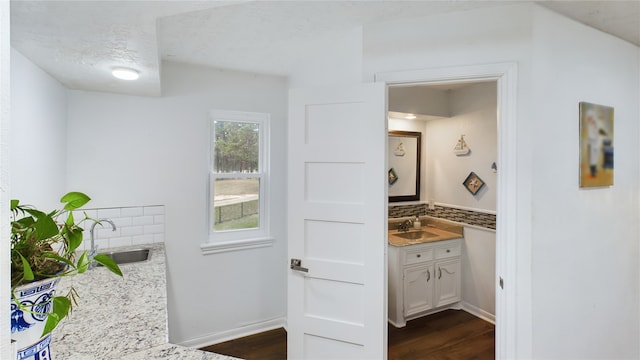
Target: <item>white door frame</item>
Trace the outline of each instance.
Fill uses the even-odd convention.
[[[9,120],[10,94],[10,10],[9,1],[0,1],[0,144],[2,144],[0,148],[0,206],[4,209],[9,209],[9,155],[8,151],[10,119]],[[4,211],[1,211],[4,217],[0,223],[0,248],[2,248],[0,262],[0,359],[16,358],[10,342],[10,318],[9,314],[10,304],[10,259],[9,252],[10,246],[9,219]]]
[[[530,327],[531,323],[530,294],[531,285],[530,268],[530,253],[516,241],[518,232],[518,209],[527,199],[518,199],[518,187],[516,163],[517,155],[516,121],[517,109],[517,63],[499,63],[497,64],[479,65],[377,73],[375,77],[375,82],[384,82],[388,85],[401,84],[437,84],[482,81],[497,81],[498,97],[497,113],[498,135],[498,168],[496,254],[496,359],[516,359],[524,354],[531,354],[531,340]]]

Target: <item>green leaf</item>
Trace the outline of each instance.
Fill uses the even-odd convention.
[[[58,324],[63,318],[67,316],[71,307],[71,301],[67,297],[61,296],[57,296],[53,298],[53,304],[52,311],[48,314],[44,329],[42,335],[43,336],[51,332]]]
[[[113,259],[108,256],[104,254],[97,254],[94,256],[94,260],[107,268],[112,272],[120,276],[124,276],[123,275],[118,265]]]
[[[88,255],[86,251],[84,251],[79,258],[77,264],[77,269],[78,273],[83,273],[88,269],[89,263],[89,259]]]
[[[74,225],[75,223],[73,215],[73,212],[69,212],[68,214],[69,214],[65,223],[70,226]]]
[[[10,204],[11,208],[10,206],[11,211],[12,211],[16,210],[19,204],[19,200],[13,199],[10,201]]]
[[[46,335],[50,333],[57,326],[61,319],[60,319],[59,315],[58,315],[54,313],[50,313],[47,315],[47,319],[41,337]]]
[[[33,216],[36,220],[33,226],[36,232],[36,239],[41,240],[49,238],[54,236],[58,234],[59,230],[57,225],[53,218],[47,214],[43,212],[33,209],[25,209],[26,212]],[[28,218],[24,218],[19,221],[21,221]]]
[[[19,254],[20,257],[22,261],[23,269],[23,279],[29,281],[35,280],[34,279],[34,275],[30,265],[26,258],[21,254]]]
[[[64,210],[74,210],[81,207],[90,201],[90,197],[83,193],[79,192],[69,192],[61,198],[60,202],[65,203]]]
[[[36,232],[37,239],[40,240],[48,239],[57,235],[59,231],[58,227],[54,220],[49,217],[42,218],[38,218],[34,225]]]
[[[35,218],[46,217],[47,215],[47,214],[39,210],[27,208],[24,209],[24,210]]]
[[[76,250],[81,244],[83,239],[82,233],[83,233],[82,229],[76,229],[72,230],[68,229],[65,235],[68,241],[68,252],[72,252]]]
[[[12,223],[12,225],[15,229],[19,230],[23,230],[31,226],[35,223],[35,219],[33,217],[29,216],[20,219]]]

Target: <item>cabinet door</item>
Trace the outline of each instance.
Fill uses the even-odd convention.
[[[433,264],[414,267],[404,269],[404,315],[407,316],[433,308],[433,301],[434,281],[435,277]]]
[[[434,267],[435,273],[435,295],[436,307],[445,305],[460,301],[461,275],[461,268],[460,259],[456,258],[451,260],[436,262]]]

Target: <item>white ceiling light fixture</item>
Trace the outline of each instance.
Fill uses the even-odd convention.
[[[406,119],[407,119],[411,120],[416,119],[416,115],[410,113],[406,115],[405,118]]]
[[[136,80],[138,79],[140,75],[139,71],[136,70],[131,68],[121,67],[117,67],[119,68],[114,68],[112,71],[112,75],[117,78],[123,80]]]

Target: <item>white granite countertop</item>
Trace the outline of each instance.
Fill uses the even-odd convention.
[[[168,343],[167,328],[166,301],[165,252],[163,244],[135,246],[151,249],[149,261],[120,265],[124,278],[121,278],[102,267],[90,269],[87,274],[66,278],[61,281],[57,293],[64,294],[73,286],[79,294],[78,303],[70,316],[62,321],[52,334],[51,353],[54,360],[72,359],[77,360],[98,360],[117,359],[140,360],[144,359],[231,360],[236,358],[188,348]]]

